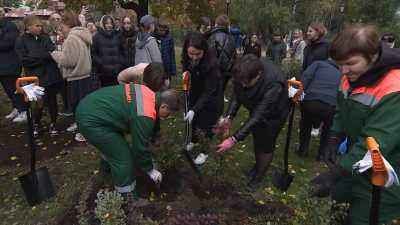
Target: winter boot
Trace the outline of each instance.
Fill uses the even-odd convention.
[[[249,191],[253,191],[259,188],[259,187],[262,182],[264,177],[259,176],[257,175],[253,175],[252,179],[246,187],[247,190]]]
[[[257,173],[259,168],[257,164],[254,164],[252,168],[247,172],[245,173],[245,177],[251,177],[256,173]]]
[[[307,156],[307,152],[305,152],[301,151],[299,145],[297,148],[296,146],[295,152],[298,156],[298,157],[302,158],[306,158]]]

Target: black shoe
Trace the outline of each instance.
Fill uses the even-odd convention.
[[[307,152],[304,152],[300,151],[300,147],[296,147],[295,152],[300,158],[306,158],[307,156]]]
[[[259,187],[263,180],[263,177],[257,176],[259,175],[254,175],[252,179],[248,185],[247,184],[246,189],[249,191],[253,191],[259,188]]]
[[[105,177],[111,174],[111,170],[109,169],[107,169],[99,168],[99,174],[101,177]]]
[[[39,127],[39,125],[38,124],[34,124],[33,131],[34,137],[38,137]]]
[[[325,159],[323,155],[319,155],[316,157],[316,161],[319,162],[325,162]]]
[[[257,164],[254,164],[252,168],[247,172],[245,174],[246,177],[251,177],[255,174],[254,173],[258,172],[258,170],[259,168]]]
[[[59,135],[58,130],[55,123],[52,123],[48,126],[50,127],[49,132],[50,135],[58,135],[58,133]]]
[[[71,107],[67,107],[63,115],[65,116],[69,116],[73,115],[72,108]]]

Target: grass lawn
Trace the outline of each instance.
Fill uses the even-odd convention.
[[[283,159],[287,128],[283,129],[277,141],[273,163],[269,169],[261,186],[257,191],[249,193],[244,189],[250,178],[243,178],[243,174],[254,165],[253,145],[251,135],[242,142],[238,143],[229,151],[221,156],[211,153],[209,158],[205,164],[199,167],[200,171],[214,177],[216,181],[230,184],[234,187],[239,196],[246,195],[256,204],[269,204],[273,202],[286,206],[292,210],[266,213],[260,215],[248,216],[241,221],[235,221],[235,224],[329,224],[330,198],[320,199],[307,199],[307,195],[310,191],[308,183],[311,178],[328,169],[325,165],[315,161],[319,142],[319,138],[312,138],[308,159],[301,159],[293,152],[298,143],[298,135],[299,107],[296,108],[290,147],[289,161],[290,173],[295,177],[287,193],[283,193],[275,188],[270,182],[276,168],[283,168]],[[22,164],[12,163],[6,166],[0,165],[0,182],[1,186],[0,203],[0,224],[66,224],[64,217],[74,212],[77,205],[93,205],[94,199],[78,200],[88,192],[96,192],[101,187],[109,187],[113,189],[111,176],[101,179],[98,174],[99,152],[89,144],[79,144],[68,153],[61,155],[62,147],[52,150],[55,155],[45,160],[37,158],[40,162],[36,168],[48,167],[56,193],[55,196],[32,208],[27,205],[20,183],[17,178],[29,171],[29,163]],[[190,168],[184,157],[179,151],[184,140],[185,130],[182,113],[178,113],[171,119],[162,119],[162,133],[163,143],[160,147],[159,166],[165,171],[172,166],[182,171],[188,171]],[[26,123],[16,125],[3,117],[12,110],[4,90],[0,89],[0,124],[2,128],[10,131],[6,134],[13,134],[13,130],[27,126]],[[247,120],[249,115],[247,110],[242,107],[231,126],[230,135]],[[181,90],[181,72],[180,60],[181,52],[176,51],[176,58],[179,73],[172,80],[172,87],[177,90]],[[9,148],[5,137],[0,137],[0,150]],[[190,153],[193,159],[199,154],[199,149],[195,149]],[[29,156],[29,150],[25,149],[13,149],[17,151],[22,151]],[[210,148],[219,143],[215,137]],[[227,95],[231,93],[231,84],[228,85]],[[100,222],[92,219],[90,224],[97,224]],[[43,151],[42,147],[36,146],[37,151]],[[393,220],[390,224],[396,224],[398,220]],[[71,119],[61,118],[71,123]],[[93,211],[88,212],[93,218]],[[225,102],[225,111],[228,106]]]

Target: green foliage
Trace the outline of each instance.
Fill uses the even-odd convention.
[[[2,5],[4,7],[10,7],[19,8],[20,2],[19,0],[2,0],[0,5]]]
[[[104,190],[101,188],[97,194],[98,199],[94,201],[98,204],[97,205],[94,211],[97,217],[101,222],[101,224],[109,225],[118,224],[125,224],[125,220],[126,216],[123,210],[121,207],[124,202],[123,198],[120,194],[115,191],[109,191],[108,188]]]
[[[81,195],[79,198],[78,206],[74,207],[77,209],[78,214],[77,219],[79,220],[79,224],[81,225],[85,225],[89,224],[89,217],[88,219],[89,212],[87,208],[87,201],[89,198],[93,185],[93,183],[90,178],[86,183],[86,186]]]
[[[25,30],[25,26],[24,25],[23,20],[13,20],[13,21],[16,25],[20,32],[21,33]]]
[[[296,80],[299,80],[301,76],[302,66],[302,62],[300,61],[292,60],[284,62],[280,65],[281,67],[282,72],[286,75],[287,79],[290,79],[295,76]]]

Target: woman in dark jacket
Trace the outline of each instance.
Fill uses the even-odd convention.
[[[301,114],[300,129],[300,145],[295,151],[298,156],[303,158],[307,157],[310,140],[310,134],[313,124],[317,123],[318,125],[322,120],[324,123],[321,135],[320,144],[317,157],[317,161],[324,161],[324,154],[326,146],[330,136],[330,129],[333,124],[333,118],[335,114],[337,89],[339,83],[343,75],[340,71],[336,62],[331,60],[325,61],[318,61],[312,64],[302,75],[300,79],[303,85],[303,90],[305,94],[305,98],[300,105]]]
[[[61,91],[63,81],[57,63],[52,59],[51,52],[55,50],[55,46],[48,35],[42,34],[42,27],[40,18],[36,16],[30,15],[24,18],[24,24],[26,28],[26,33],[16,39],[16,43],[15,47],[20,62],[24,69],[26,77],[34,76],[38,77],[40,86],[45,88],[45,94],[42,99],[38,99],[34,112],[34,135],[37,136],[38,134],[42,113],[44,106],[45,98],[48,103],[51,121],[49,128],[49,134],[54,135],[59,135],[56,126],[56,121],[58,112],[56,95]]]
[[[303,73],[313,62],[318,61],[327,60],[329,57],[329,50],[332,43],[333,42],[325,37],[326,33],[326,29],[322,23],[314,22],[309,25],[307,32],[307,35],[308,43],[304,50],[303,69]]]
[[[273,36],[273,40],[272,41],[269,45],[266,53],[266,57],[272,61],[276,62],[281,63],[284,58],[286,58],[287,50],[286,51],[286,46],[282,39],[281,40],[281,35],[279,31],[276,31]]]
[[[138,30],[137,26],[135,25],[132,17],[128,15],[126,15],[122,17],[122,21],[123,27],[121,30],[121,32],[118,36],[120,41],[121,49],[122,54],[124,58],[124,68],[128,68],[134,66],[135,66],[135,57],[136,49],[135,45],[137,38],[138,37],[140,33]]]
[[[100,21],[100,27],[99,31],[93,38],[93,43],[91,47],[91,52],[92,62],[95,69],[99,76],[102,87],[118,85],[117,76],[122,71],[123,67],[123,61],[121,52],[121,48],[119,38],[115,35],[113,31],[114,25],[114,21],[110,15],[104,15]]]
[[[243,56],[244,55],[249,54],[253,54],[257,56],[259,59],[261,56],[261,46],[257,41],[257,34],[255,33],[253,33],[251,37],[251,43],[247,44],[244,50]]]
[[[248,177],[252,176],[252,181],[245,187],[249,190],[254,190],[258,188],[264,177],[264,175],[272,161],[276,140],[286,121],[290,107],[287,90],[288,86],[287,80],[280,69],[276,66],[270,63],[261,60],[252,53],[243,57],[235,66],[233,70],[234,84],[234,89],[230,104],[223,123],[224,136],[228,134],[231,122],[236,115],[241,105],[249,110],[250,116],[244,124],[230,137],[217,146],[219,148],[218,153],[224,152],[228,150],[236,143],[245,139],[251,132],[253,136],[254,150],[256,163],[251,170],[246,173]]]
[[[183,63],[190,73],[190,84],[189,103],[189,111],[183,120],[192,122],[192,136],[191,141],[187,147],[188,152],[198,145],[199,137],[198,139],[197,130],[199,129],[203,131],[206,138],[207,138],[211,141],[214,135],[212,131],[213,126],[217,124],[219,118],[222,114],[223,110],[222,78],[219,72],[216,58],[211,52],[208,46],[207,41],[201,33],[192,33],[187,36],[182,53],[184,59]],[[207,157],[205,150],[204,148],[201,154],[196,158],[195,163],[200,164],[204,163]]]

